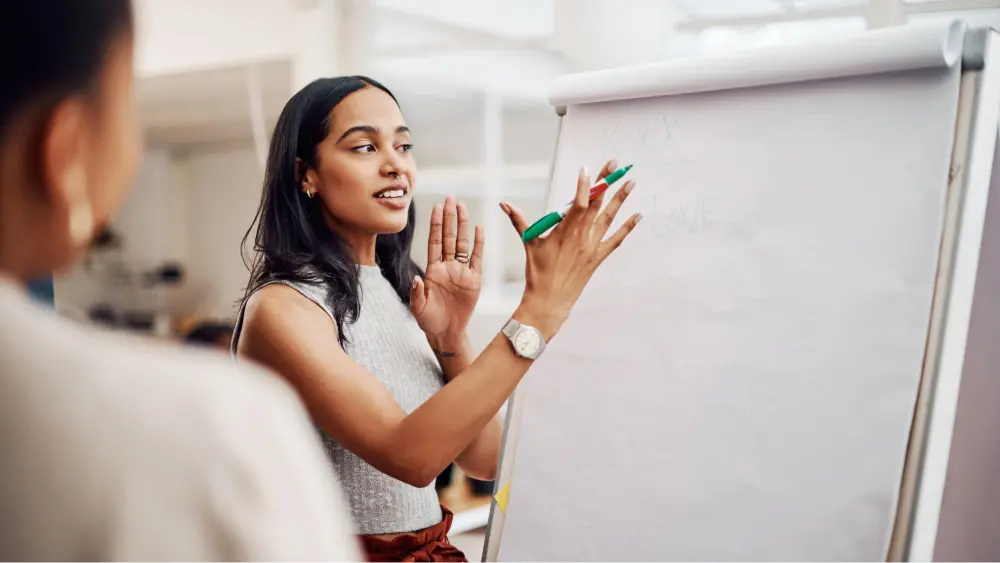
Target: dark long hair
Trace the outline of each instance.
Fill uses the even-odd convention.
[[[253,259],[241,253],[251,275],[243,298],[244,302],[256,289],[271,281],[283,280],[324,286],[328,291],[330,308],[333,312],[340,346],[347,342],[344,327],[358,318],[362,298],[359,283],[360,269],[348,244],[324,220],[321,199],[306,198],[300,186],[306,169],[317,165],[317,146],[328,136],[331,112],[349,94],[367,87],[378,88],[396,99],[385,86],[363,75],[317,79],[292,96],[280,114],[270,143],[260,204],[253,222],[243,238],[243,252],[256,223]],[[405,228],[399,233],[376,236],[376,260],[384,277],[390,282],[403,302],[409,305],[409,290],[413,277],[423,273],[410,257],[416,211],[411,203]],[[299,167],[295,159],[301,159],[303,166]]]
[[[95,79],[106,61],[109,47],[116,38],[133,31],[133,14],[130,0],[50,0],[46,1],[0,1],[0,73],[3,77],[3,84],[0,88],[0,136],[5,135],[12,121],[30,105],[37,104],[47,112],[69,95],[94,92]]]

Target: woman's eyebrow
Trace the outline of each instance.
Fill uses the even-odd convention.
[[[381,131],[377,128],[369,125],[359,125],[347,129],[342,135],[338,141],[341,141],[350,135],[354,133],[362,132],[374,135],[376,135]],[[395,130],[396,134],[407,133],[411,130],[405,126],[400,126]]]

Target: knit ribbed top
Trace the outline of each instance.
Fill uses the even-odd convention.
[[[440,366],[425,336],[407,307],[377,266],[360,266],[361,309],[357,322],[346,324],[344,328],[348,340],[344,351],[357,363],[368,370],[386,386],[404,412],[411,413],[442,387],[444,382]],[[434,483],[418,488],[384,474],[349,451],[320,430],[325,450],[349,499],[354,518],[361,534],[377,534],[409,532],[435,525],[443,519]],[[291,287],[318,305],[333,319],[333,312],[328,303],[328,291],[326,287],[286,281],[274,281]],[[232,345],[235,354],[242,323],[245,301],[238,314]]]

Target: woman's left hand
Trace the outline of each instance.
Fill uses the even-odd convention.
[[[411,285],[410,300],[410,309],[422,330],[431,338],[457,337],[463,335],[480,295],[484,236],[482,228],[477,225],[474,230],[474,244],[470,244],[467,206],[448,195],[443,206],[439,203],[433,207],[428,245],[428,260],[424,280],[417,276]]]

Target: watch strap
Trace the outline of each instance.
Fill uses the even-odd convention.
[[[510,318],[504,326],[502,332],[508,339],[513,338],[517,331],[520,326],[520,322],[513,318]]]

